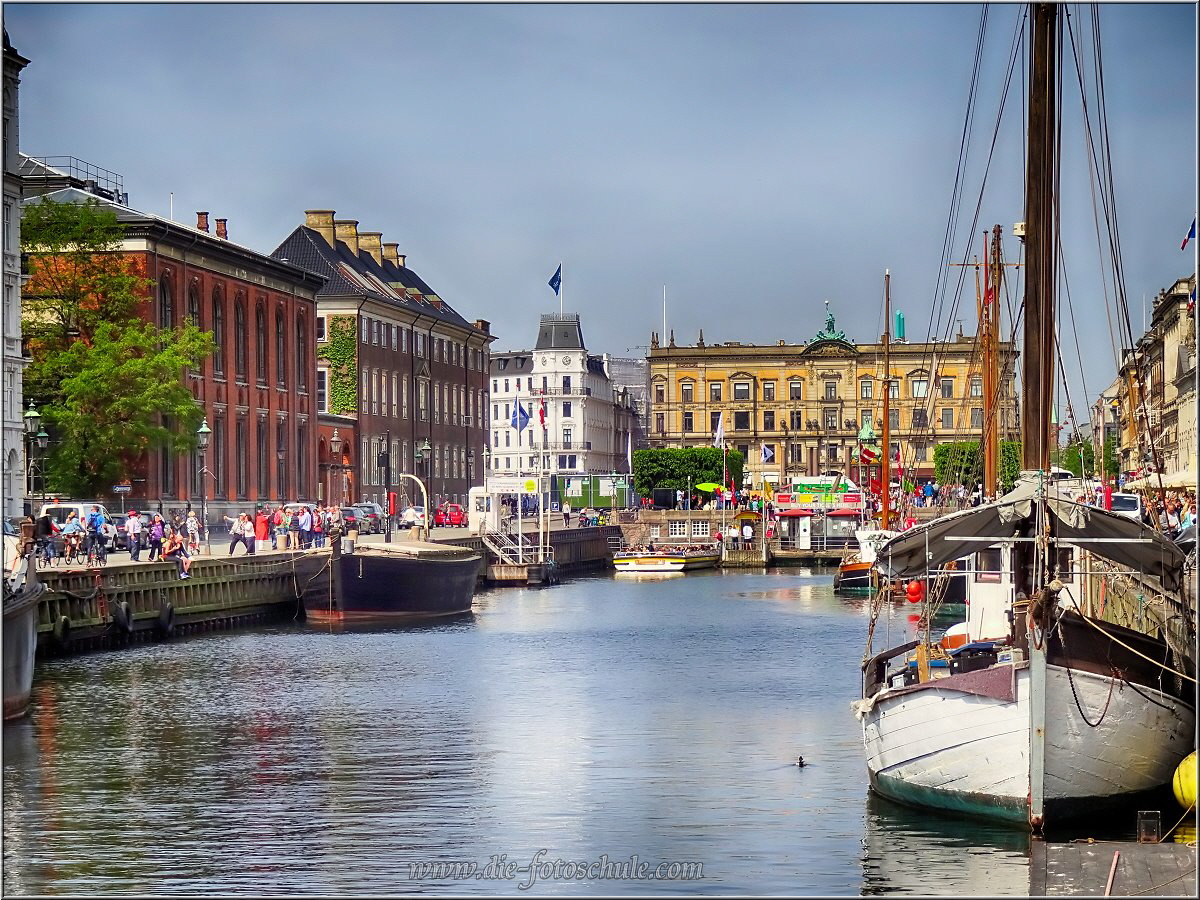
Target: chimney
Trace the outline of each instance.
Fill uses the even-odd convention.
[[[336,239],[345,243],[356,257],[359,251],[358,220],[334,220],[333,224],[334,228],[334,235]]]
[[[205,211],[198,211],[196,228],[206,233],[209,231],[209,212]]]
[[[359,244],[362,249],[366,251],[375,259],[376,263],[382,265],[383,259],[381,240],[383,234],[379,232],[359,232]]]
[[[215,220],[216,226],[216,236],[221,239],[228,239],[227,228],[227,218],[219,218]]]
[[[334,218],[335,212],[331,210],[305,210],[306,221],[305,226],[318,232],[332,248],[335,242],[334,227]]]
[[[402,254],[397,254],[396,264],[401,267],[406,267],[406,255]]]
[[[398,243],[382,243],[382,250],[383,258],[396,264],[398,264]]]

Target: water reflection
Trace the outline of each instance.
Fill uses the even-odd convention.
[[[1029,874],[1030,837],[1027,833],[1009,828],[943,814],[916,810],[893,803],[873,793],[868,793],[863,844],[863,873],[862,894],[886,894],[1028,896],[1030,887]]]

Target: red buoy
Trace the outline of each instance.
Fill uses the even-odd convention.
[[[912,603],[919,603],[923,598],[924,590],[924,586],[923,582],[916,580],[912,580],[907,583],[906,588],[906,593],[908,601]]]

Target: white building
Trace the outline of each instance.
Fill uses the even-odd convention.
[[[611,382],[607,356],[590,355],[587,351],[578,314],[542,315],[535,349],[491,353],[489,471],[493,474],[555,474],[559,475],[620,473],[629,472],[629,454],[636,415],[628,390]]]
[[[2,382],[2,456],[3,482],[0,486],[0,506],[5,517],[21,515],[25,487],[26,459],[22,416],[23,376],[24,361],[22,350],[21,302],[20,208],[22,197],[19,151],[19,84],[21,71],[29,62],[14,50],[5,29],[3,37],[3,167],[3,283],[2,332],[0,378]]]

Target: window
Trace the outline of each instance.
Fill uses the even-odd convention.
[[[734,430],[743,431],[751,430],[751,415],[750,411],[735,411],[733,417],[733,424]]]
[[[660,434],[665,432],[665,413],[656,413],[655,418],[655,430]]]
[[[970,427],[976,429],[983,427],[983,408],[972,408],[970,414]]]
[[[861,409],[859,421],[860,423],[860,427],[865,427],[873,422],[873,412],[869,409]]]
[[[269,445],[267,420],[265,416],[260,416],[256,423],[256,445],[257,493],[259,497],[264,498],[269,497],[269,478],[268,449]]]
[[[284,312],[282,307],[277,307],[275,318],[276,352],[276,371],[277,387],[286,389],[286,336],[284,324]]]
[[[257,304],[256,309],[256,382],[265,387],[267,379],[267,349],[268,334],[266,326],[266,315],[264,303],[261,299]]]
[[[947,429],[952,429],[954,426],[954,417],[952,408],[942,408],[941,413],[941,427]]]
[[[775,411],[768,410],[763,413],[763,427],[765,431],[775,431]]]
[[[776,386],[774,382],[763,382],[762,385],[763,400],[766,402],[773,402],[776,398],[775,394]]]
[[[751,386],[749,382],[735,382],[733,385],[733,399],[736,401],[749,401],[751,393]]]
[[[565,418],[570,418],[572,414],[572,401],[563,401],[562,406],[562,416]]]
[[[328,412],[327,401],[328,370],[324,368],[318,368],[316,374],[316,404],[318,412]]]
[[[824,384],[824,396],[825,400],[837,400],[837,383],[834,381],[826,381]]]
[[[297,389],[302,392],[307,392],[307,329],[303,315],[298,317],[296,329],[296,351],[297,375],[296,379]]]
[[[792,400],[797,401],[802,399],[802,381],[799,379],[791,379],[789,382],[789,399]]]
[[[894,408],[889,409],[889,429],[899,429],[899,410]]]
[[[804,428],[805,424],[802,411],[798,410],[792,410],[790,413],[790,428],[795,431],[798,431]]]
[[[691,411],[683,412],[682,419],[682,431],[685,433],[690,433],[694,431],[693,418],[693,414]]]
[[[240,382],[245,382],[247,374],[247,329],[246,312],[244,295],[238,293],[235,302],[235,377]]]
[[[710,412],[710,432],[715,434],[717,430],[720,419],[720,412]]]
[[[316,316],[315,321],[316,342],[321,343],[327,341],[327,320],[325,316]]]
[[[669,520],[668,525],[668,536],[673,538],[686,537],[688,524],[687,520]]]
[[[899,399],[899,383],[898,379],[890,379],[888,383],[888,393],[889,399]]]
[[[247,452],[248,448],[247,437],[247,424],[244,417],[238,416],[235,426],[236,491],[238,499],[245,499],[248,494]]]
[[[665,391],[663,385],[655,385],[655,402],[660,404],[665,402],[664,397]]]
[[[693,391],[695,386],[691,383],[684,383],[680,386],[681,394],[681,402],[686,403],[694,403]]]
[[[829,444],[826,448],[826,462],[830,465],[836,465],[839,460],[841,449],[839,444]]]
[[[838,426],[838,410],[835,408],[827,408],[823,410],[825,430],[836,430]]]
[[[572,394],[572,383],[571,376],[562,376],[562,392],[564,395],[568,395]]]
[[[162,329],[168,330],[174,327],[173,306],[173,299],[170,282],[168,275],[163,275],[159,280],[159,324]]]
[[[873,384],[872,380],[868,378],[860,379],[860,399],[869,400],[873,398]]]
[[[564,449],[570,449],[572,445],[573,432],[571,428],[563,428],[562,434],[563,436],[563,445]]]
[[[709,382],[709,398],[710,402],[721,402],[722,398],[722,384],[719,382]]]
[[[983,391],[982,378],[979,376],[973,376],[970,380],[970,397],[975,398],[979,398],[983,396]]]
[[[190,324],[198,328],[202,327],[199,291],[194,284],[189,288],[188,309],[188,315]]]
[[[923,408],[912,409],[912,428],[917,429],[923,429],[928,427],[928,421],[927,410]]]
[[[1001,581],[1001,548],[989,548],[975,552],[975,571],[974,581],[979,582],[992,582],[997,583]]]
[[[911,389],[911,396],[914,398],[925,398],[928,394],[928,379],[925,377],[918,377],[910,379]]]
[[[914,457],[916,462],[922,462],[926,461],[926,444],[923,442],[915,442],[913,446],[914,448]]]
[[[951,378],[945,377],[940,379],[940,394],[942,398],[948,399],[953,397],[953,379]]]
[[[214,289],[212,297],[212,313],[213,335],[215,346],[213,357],[214,375],[223,375],[224,369],[224,342],[223,309],[222,299],[219,289]]]
[[[710,535],[709,523],[705,520],[692,520],[691,537],[699,539],[707,540]]]
[[[368,331],[369,333],[369,318],[364,316],[360,320],[361,327],[360,328],[360,343],[367,344],[369,340]]]

